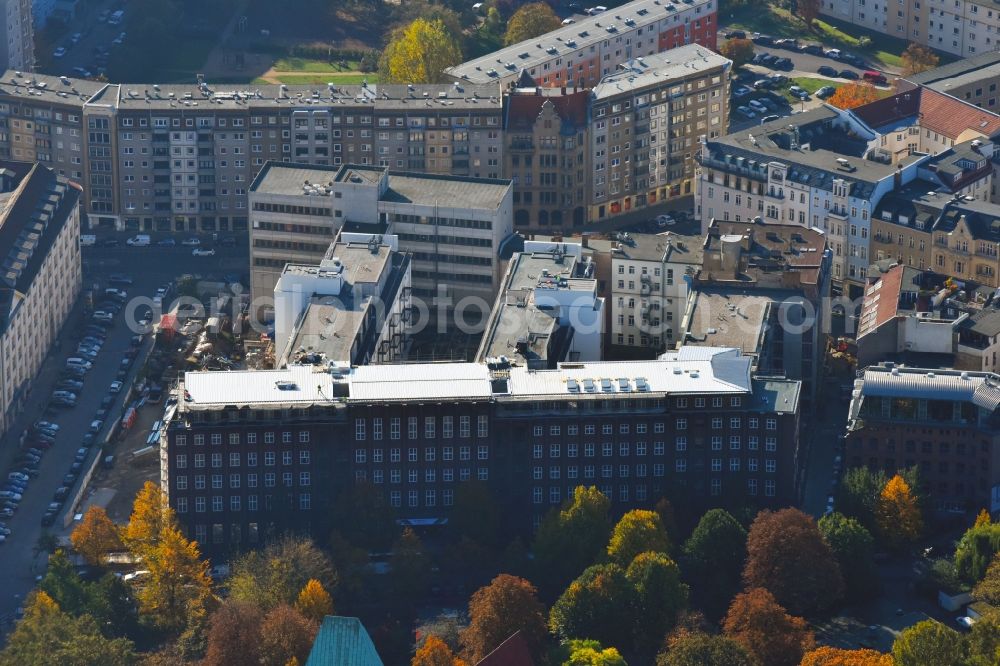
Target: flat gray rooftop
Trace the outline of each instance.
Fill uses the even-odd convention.
[[[705,345],[716,347],[733,347],[741,349],[744,354],[755,354],[759,349],[770,307],[776,302],[772,297],[752,292],[745,294],[733,290],[708,288],[696,291],[693,295],[695,302],[688,325],[688,337],[684,344]]]
[[[684,78],[722,67],[730,63],[728,59],[697,44],[691,44],[678,47],[665,52],[634,59],[624,64],[621,69],[605,76],[601,80],[593,89],[592,94],[598,100],[619,95],[625,92]]]
[[[303,187],[306,182],[313,184],[326,184],[336,180],[342,167],[336,166],[326,166],[291,163],[267,162],[249,189],[254,193],[294,196],[303,194]],[[324,203],[316,205],[330,205],[329,197],[314,197]]]
[[[497,209],[511,188],[511,181],[507,180],[455,177],[390,171],[389,185],[381,200],[394,203],[410,203],[419,205],[488,210],[492,211]]]

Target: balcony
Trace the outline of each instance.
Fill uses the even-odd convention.
[[[534,146],[532,141],[517,140],[513,140],[510,144],[509,149],[513,151],[520,152],[534,151]]]

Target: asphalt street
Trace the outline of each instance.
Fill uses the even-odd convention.
[[[35,556],[34,548],[42,533],[41,518],[71,464],[82,439],[117,373],[120,362],[134,334],[124,323],[124,310],[118,315],[78,397],[77,406],[43,417],[61,425],[55,443],[42,457],[38,477],[31,479],[15,516],[5,520],[12,533],[0,547],[0,618],[10,620],[44,568],[45,555]],[[123,244],[118,248],[100,247],[84,248],[84,286],[100,283],[102,290],[109,274],[123,272],[133,278],[134,283],[126,289],[130,297],[143,296],[152,297],[158,287],[184,273],[200,274],[205,277],[235,273],[242,276],[248,270],[246,241],[233,248],[219,248],[215,257],[193,257],[188,246],[132,248],[124,245],[125,234],[119,234]],[[10,469],[10,463],[18,454],[18,435],[42,416],[52,390],[68,357],[73,355],[82,330],[90,322],[83,314],[82,302],[78,304],[62,333],[57,347],[53,348],[33,386],[29,405],[0,446],[3,478]],[[111,409],[110,423],[122,412],[124,389]],[[64,514],[60,513],[54,526],[47,531],[58,536],[70,532],[60,528]],[[101,451],[96,445],[91,451],[87,464]],[[131,382],[140,366],[136,363],[128,377]],[[4,622],[3,630],[10,629],[10,622]]]
[[[73,72],[75,67],[81,67],[96,76],[99,65],[95,61],[96,56],[95,48],[100,47],[111,50],[118,48],[111,43],[121,32],[125,31],[124,22],[117,26],[99,22],[96,17],[103,10],[113,11],[120,8],[128,11],[128,7],[117,0],[98,1],[94,2],[77,4],[77,15],[66,31],[52,46],[53,50],[60,46],[66,49],[65,55],[59,58],[54,58],[52,52],[40,54],[41,72],[52,74],[79,77],[79,72]],[[69,38],[78,31],[81,35],[79,42],[74,45]]]

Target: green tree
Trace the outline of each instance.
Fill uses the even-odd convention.
[[[742,645],[730,638],[697,632],[687,634],[671,642],[669,650],[657,656],[656,666],[760,666],[755,656]]]
[[[471,664],[476,664],[514,633],[520,631],[536,660],[541,656],[547,635],[543,605],[538,601],[536,588],[527,580],[506,574],[500,574],[488,585],[477,590],[469,600],[469,626],[460,634],[465,660]]]
[[[418,18],[406,27],[394,32],[391,40],[384,50],[380,64],[380,79],[385,82],[404,83],[434,83],[443,81],[445,77],[444,69],[462,62],[462,54],[455,39],[441,20],[428,21]]]
[[[967,656],[966,666],[994,666],[1000,662],[1000,614],[996,611],[985,611],[973,626],[966,638]]]
[[[740,643],[752,653],[766,666],[795,666],[800,662],[804,654],[814,646],[814,636],[802,618],[789,615],[770,592],[762,588],[753,588],[735,597],[723,624],[725,635]]]
[[[896,639],[893,645],[893,655],[897,666],[961,666],[965,658],[965,646],[962,637],[955,631],[934,620],[925,620],[905,629]]]
[[[682,570],[693,589],[692,597],[710,618],[717,619],[724,614],[733,596],[739,591],[742,572],[746,559],[747,532],[733,516],[723,509],[711,509],[702,516],[697,526],[683,546]]]
[[[819,531],[832,549],[845,580],[845,591],[847,598],[856,601],[869,598],[878,592],[880,583],[877,570],[874,565],[874,537],[856,520],[835,512],[821,518],[818,522]]]
[[[627,666],[626,662],[616,648],[603,648],[599,641],[589,640],[571,640],[567,646],[569,654],[567,658],[562,662],[562,666]]]
[[[662,553],[648,551],[640,554],[634,559],[625,572],[626,579],[633,586],[634,642],[642,664],[651,662],[666,635],[675,625],[678,615],[686,606],[689,589],[681,580],[679,567],[668,557]]]
[[[719,48],[719,53],[733,62],[732,69],[736,69],[750,62],[754,57],[755,50],[754,43],[749,39],[728,39],[721,44]]]
[[[615,526],[607,548],[608,557],[623,567],[627,567],[638,554],[649,551],[668,553],[670,545],[669,540],[658,513],[653,511],[636,509],[625,513]]]
[[[549,628],[562,640],[569,640],[575,637],[586,636],[596,640],[605,645],[628,645],[632,641],[635,600],[635,588],[627,578],[624,570],[616,563],[591,566],[572,582],[551,608],[549,618]]]
[[[492,35],[499,36],[503,28],[503,20],[499,12],[495,6],[489,7],[484,25],[485,30]]]
[[[821,612],[840,599],[843,593],[843,581],[839,567],[830,546],[821,536],[814,520],[797,509],[787,508],[776,512],[760,511],[750,528],[747,545],[748,557],[743,576],[748,588],[763,588],[770,591],[781,605],[795,616]]]
[[[249,552],[235,561],[231,566],[232,574],[228,582],[231,599],[252,604],[266,611],[278,605],[295,603],[300,592],[311,579],[318,581],[325,590],[336,589],[337,575],[328,556],[309,538],[290,536],[269,544],[262,550]]]
[[[413,603],[425,593],[430,583],[430,560],[424,551],[422,542],[413,530],[407,527],[394,545],[390,562],[390,571],[394,594],[405,604]]]
[[[993,523],[972,527],[964,533],[957,545],[954,559],[956,568],[960,577],[965,581],[971,584],[975,584],[983,578],[995,555],[1000,549],[1000,524]]]
[[[553,509],[543,519],[536,534],[534,546],[536,580],[542,581],[543,589],[554,596],[585,569],[602,556],[611,532],[611,522],[609,517],[610,501],[596,487],[577,486],[574,491],[572,498],[568,498],[559,509]]]
[[[25,607],[25,614],[7,641],[6,646],[0,654],[0,666],[48,666],[52,664],[62,664],[74,666],[130,666],[136,663],[137,659],[132,642],[124,638],[108,639],[102,636],[93,618],[87,615],[75,617],[62,611],[56,602],[43,591],[36,591],[30,596]]]
[[[838,509],[843,515],[855,518],[870,532],[876,531],[875,510],[879,496],[888,479],[882,471],[873,472],[866,467],[853,467],[846,470],[842,478],[838,495]]]
[[[561,21],[547,2],[533,2],[522,6],[513,14],[508,22],[504,41],[505,45],[511,45],[537,37],[560,27]]]

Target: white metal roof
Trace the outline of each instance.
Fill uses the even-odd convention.
[[[684,347],[680,352],[649,361],[563,363],[557,370],[531,370],[521,367],[512,368],[510,374],[510,394],[516,396],[549,395],[573,393],[586,394],[630,393],[653,392],[677,394],[732,393],[750,393],[750,358],[742,355],[735,349],[711,348],[696,348],[690,352]]]
[[[426,364],[374,365],[354,368],[349,378],[349,393],[351,401],[377,400],[389,400],[450,399],[485,397],[492,396],[488,367],[474,363],[428,363]]]
[[[318,368],[311,366],[293,366],[280,370],[213,371],[185,372],[184,387],[186,392],[185,402],[196,405],[215,405],[269,403],[307,403],[328,401],[332,395],[331,387],[333,382],[332,376],[326,372],[317,372]]]
[[[982,408],[993,410],[1000,406],[1000,377],[992,373],[949,370],[906,368],[892,368],[876,365],[865,370],[861,391],[863,396],[946,400],[971,402]]]

